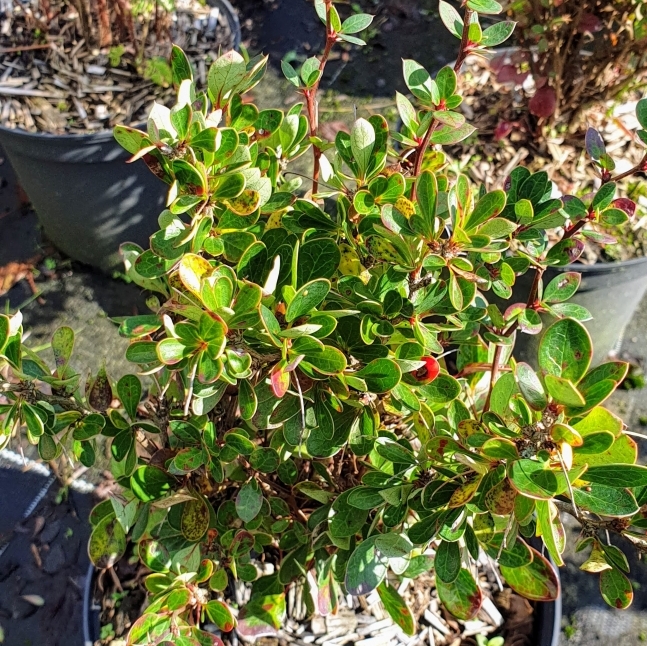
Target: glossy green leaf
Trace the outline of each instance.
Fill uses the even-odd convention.
[[[615,568],[611,568],[600,573],[600,591],[606,603],[613,608],[621,609],[625,609],[631,605],[634,595],[633,588],[629,579],[621,572]]]
[[[141,500],[145,502],[149,502],[161,498],[165,495],[170,492],[174,479],[166,474],[162,469],[152,466],[145,465],[139,467],[131,477],[130,482],[131,491]]]
[[[375,545],[375,536],[361,542],[354,550],[349,559],[346,567],[345,586],[350,595],[357,596],[365,595],[376,589],[385,578],[388,565],[388,559],[382,555]]]
[[[236,511],[239,517],[245,522],[250,522],[255,519],[262,507],[263,503],[263,495],[257,481],[253,479],[241,487],[236,497]]]
[[[306,314],[316,307],[323,301],[330,290],[330,282],[325,279],[317,279],[306,284],[297,291],[287,308],[285,318],[287,322],[291,322],[300,317]]]
[[[442,540],[436,551],[435,562],[435,570],[437,579],[444,583],[449,584],[456,580],[461,570],[462,564],[460,550],[459,546],[457,542],[449,542]]]
[[[591,339],[585,327],[580,323],[572,319],[562,319],[557,321],[548,328],[541,339],[539,349],[539,365],[544,373],[564,378],[576,384],[586,372],[590,364],[592,353]]]
[[[633,464],[601,464],[590,466],[588,469],[580,478],[584,481],[619,489],[641,487],[647,485],[647,467]]]
[[[545,376],[544,382],[549,395],[556,403],[568,406],[583,406],[586,402],[580,391],[568,380],[550,374]]]
[[[622,488],[610,487],[605,485],[593,483],[586,487],[573,489],[574,502],[581,508],[596,514],[600,515],[616,517],[623,517],[630,516],[638,512],[638,505],[633,495],[626,489]]]
[[[402,374],[400,367],[395,361],[387,358],[380,358],[372,361],[353,374],[365,381],[368,391],[374,393],[382,393],[387,392],[395,387],[400,381]]]

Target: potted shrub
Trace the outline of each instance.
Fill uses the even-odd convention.
[[[412,59],[404,61],[404,76],[416,102],[397,96],[414,151],[395,153],[384,117],[358,118],[350,134],[338,133],[334,143],[322,141],[317,128],[316,91],[332,47],[371,23],[364,14],[342,21],[332,0],[315,4],[328,33],[325,54],[284,70],[306,100],[287,111],[256,108],[241,97],[261,72],[230,56],[219,57],[210,71],[208,96],[195,88],[190,65],[176,49],[172,67],[181,87],[172,110],[154,109],[146,132],[121,127],[116,137],[132,155],[142,156],[173,188],[148,250],[129,244],[122,247],[130,278],[151,292],[150,314],[121,319],[118,333],[132,340],[125,354],[143,377],[127,374],[113,384],[103,370],[84,385],[70,363],[75,334],[64,326],[53,336],[54,371],[23,343],[20,315],[0,317],[0,350],[9,376],[3,383],[4,443],[21,427],[46,461],[63,454],[90,467],[103,438],[120,491],[94,509],[89,553],[96,567],[110,570],[132,544],[144,570],[151,603],[130,629],[126,644],[220,644],[233,629],[246,639],[277,634],[286,617],[286,594],[299,584],[306,607],[323,615],[335,612],[338,596],[376,593],[397,625],[408,635],[416,634],[415,617],[398,591],[399,581],[433,569],[438,597],[449,614],[464,621],[476,616],[483,594],[473,573],[479,554],[489,554],[512,590],[539,602],[557,599],[560,587],[554,566],[527,542],[536,534],[557,566],[562,564],[565,534],[559,513],[571,513],[583,528],[577,547],[590,553],[584,568],[599,575],[601,595],[612,607],[627,608],[633,597],[626,558],[606,537],[613,531],[644,550],[647,467],[637,465],[637,447],[621,420],[602,405],[626,374],[627,364],[615,360],[591,369],[591,337],[565,301],[577,290],[579,276],[544,282],[546,268],[576,258],[582,247],[582,230],[565,203],[548,217],[542,210],[550,189],[542,175],[516,169],[504,190],[489,191],[450,171],[439,147],[460,141],[474,130],[456,110],[461,101],[457,74],[467,53],[504,40],[511,30],[504,22],[486,28],[480,46],[470,39],[482,15],[497,15],[501,6],[492,0],[468,0],[461,20],[462,38],[456,67],[444,67],[434,78]],[[487,301],[493,287],[529,272],[534,279],[524,304],[504,311]],[[541,328],[540,310],[554,315],[539,344],[538,371],[511,358],[515,337]],[[301,195],[301,180],[288,179],[289,163],[311,149],[315,161],[311,194]],[[616,186],[610,176],[586,207],[596,219],[608,211]],[[232,579],[251,583],[251,598],[239,609],[226,592]],[[449,373],[443,350],[458,345],[456,369]],[[560,224],[568,233],[548,250],[548,232]],[[204,631],[207,621],[217,626],[220,636]],[[637,116],[646,127],[644,100]]]
[[[211,0],[205,9],[198,3],[183,3],[176,12],[172,3],[130,4],[126,1],[78,3],[62,0],[26,4],[14,1],[2,18],[3,28],[0,43],[2,75],[0,82],[0,141],[49,238],[70,257],[109,271],[120,266],[119,243],[132,239],[143,244],[155,230],[157,216],[163,208],[166,188],[141,165],[125,166],[126,157],[111,135],[115,124],[136,125],[144,120],[156,96],[163,104],[174,93],[168,58],[172,37],[186,43],[195,69],[208,67],[219,47],[226,49],[239,45],[240,35],[237,17],[227,0]]]
[[[531,170],[547,171],[561,192],[581,198],[598,189],[607,172],[622,176],[640,171],[647,159],[639,146],[617,148],[626,137],[623,123],[613,128],[612,155],[607,154],[602,138],[591,125],[601,128],[622,121],[631,123],[630,115],[647,68],[647,19],[636,2],[583,2],[575,6],[570,3],[515,0],[506,4],[507,14],[519,23],[515,32],[516,46],[498,51],[488,64],[472,58],[467,71],[471,78],[466,92],[469,111],[477,113],[475,121],[480,133],[478,153],[485,164],[476,160],[477,176],[485,175],[492,186],[493,166],[512,168],[525,154],[525,162]],[[647,289],[647,262],[642,241],[645,237],[640,207],[636,208],[636,186],[628,186],[616,196],[632,222],[623,230],[616,225],[627,217],[609,215],[593,222],[583,219],[586,250],[580,262],[550,269],[547,278],[574,271],[582,273],[582,283],[573,302],[587,309],[585,324],[594,341],[596,364],[619,349],[623,332]],[[535,355],[538,339],[529,338],[516,349],[524,359]],[[496,77],[495,91],[487,95],[480,92],[478,79],[485,75]],[[456,23],[456,12],[449,4],[441,4],[441,16],[449,27]],[[456,146],[452,151],[458,158],[474,158],[474,145]],[[513,297],[522,301],[532,281],[521,279]],[[586,148],[593,165],[580,163],[578,153],[569,156],[566,151]]]

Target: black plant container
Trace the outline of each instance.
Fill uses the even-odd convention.
[[[4,150],[48,237],[59,249],[72,258],[108,272],[121,267],[119,247],[122,242],[133,241],[147,249],[149,236],[157,230],[157,217],[164,207],[167,186],[153,175],[142,161],[125,164],[130,155],[117,144],[110,131],[86,135],[53,135],[0,127],[0,145]],[[208,0],[209,4],[220,9],[229,21],[236,49],[240,44],[241,33],[237,15],[227,0]]]

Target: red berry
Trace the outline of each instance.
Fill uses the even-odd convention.
[[[437,378],[440,372],[440,365],[436,358],[432,356],[425,356],[420,359],[426,364],[419,368],[414,374],[417,381],[426,384],[430,383]]]

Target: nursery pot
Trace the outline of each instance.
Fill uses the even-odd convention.
[[[157,217],[164,207],[167,186],[151,173],[143,161],[125,164],[130,155],[115,141],[111,130],[87,135],[53,135],[46,133],[35,133],[0,127],[0,145],[4,150],[48,237],[59,249],[72,258],[108,272],[121,267],[119,244],[131,241],[148,248],[148,239],[157,229]],[[239,47],[241,35],[237,15],[227,0],[208,0],[208,4],[219,8],[226,17],[233,35],[235,48]]]
[[[593,365],[601,363],[610,355],[619,351],[625,329],[638,307],[647,289],[647,256],[625,261],[585,265],[576,263],[557,268],[550,267],[545,273],[543,279],[544,285],[557,276],[566,272],[579,272],[582,278],[580,287],[576,293],[568,302],[578,304],[588,309],[593,318],[583,323],[590,334],[593,344]],[[541,334],[536,336],[518,333],[514,354],[517,359],[535,364]],[[525,302],[535,273],[531,270],[517,279],[514,288],[512,297],[505,306],[515,302]],[[544,316],[544,328],[553,319]]]

